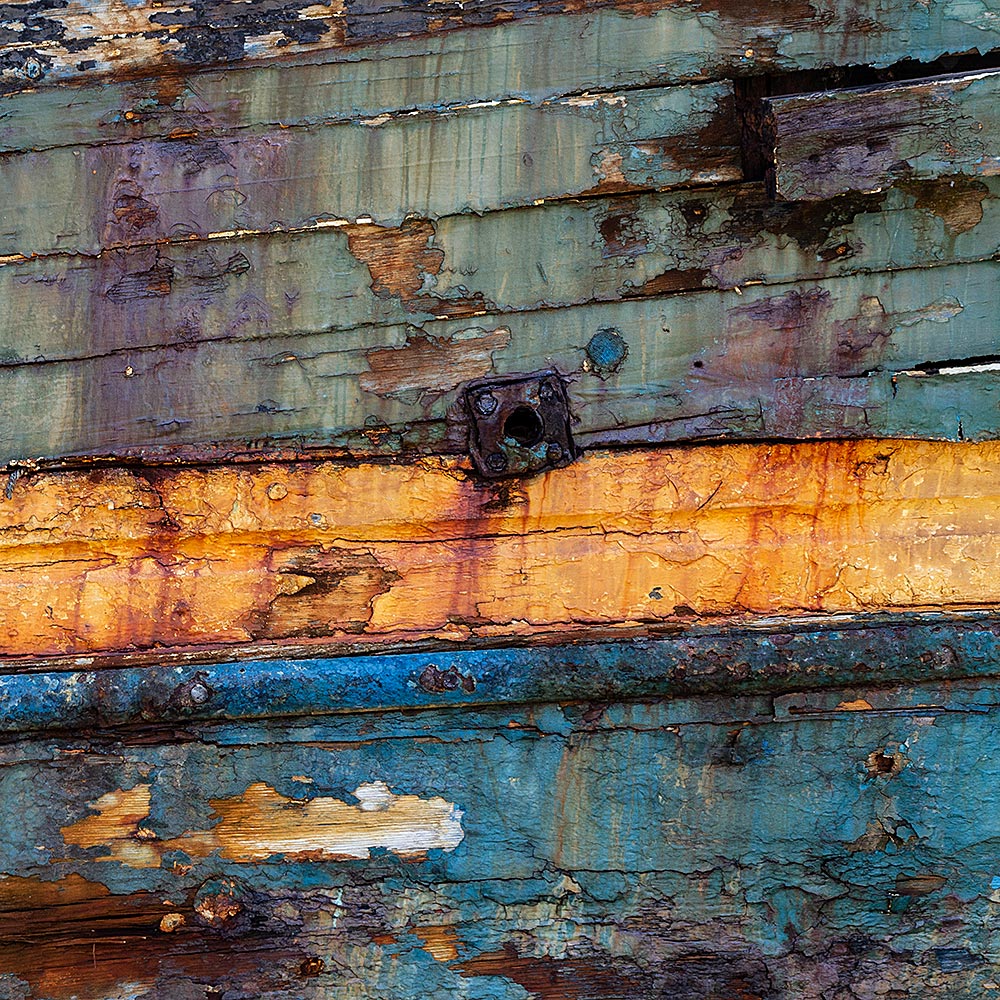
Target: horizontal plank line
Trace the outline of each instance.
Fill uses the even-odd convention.
[[[710,694],[729,697],[765,693],[811,692],[857,684],[867,691],[902,684],[1000,676],[1000,617],[994,610],[968,615],[857,616],[850,618],[720,630],[692,629],[675,635],[568,645],[511,646],[334,658],[254,660],[193,664],[34,672],[0,675],[0,698],[5,706],[0,733],[55,729],[72,730],[186,722],[228,721],[344,713],[525,704],[615,701]],[[821,711],[815,707],[786,710],[786,718]]]

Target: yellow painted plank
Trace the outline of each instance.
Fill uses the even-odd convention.
[[[994,568],[1000,553],[1000,444],[891,441],[716,446],[588,454],[572,466],[528,481],[482,484],[456,459],[428,459],[411,466],[330,463],[45,473],[21,477],[0,509],[0,647],[6,656],[78,654],[170,647],[281,649],[284,642],[346,647],[436,640],[506,639],[708,618],[986,606],[1000,602],[1000,580]]]

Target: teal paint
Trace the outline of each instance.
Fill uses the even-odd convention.
[[[408,1000],[434,991],[463,996],[470,977],[493,996],[521,997],[518,977],[548,975],[565,988],[603,974],[603,993],[577,991],[584,997],[713,996],[735,975],[759,997],[884,996],[885,983],[960,998],[978,996],[997,971],[992,943],[998,921],[989,897],[1000,825],[996,739],[1000,692],[995,681],[882,689],[883,709],[775,716],[767,698],[695,698],[610,705],[555,705],[355,714],[252,725],[190,724],[182,741],[153,729],[140,742],[84,734],[8,744],[0,777],[1,801],[22,803],[19,817],[0,845],[0,871],[50,880],[78,872],[121,896],[140,891],[166,895],[185,911],[205,884],[236,883],[248,916],[230,935],[242,951],[297,946],[324,957],[329,968],[317,979],[276,989],[275,996],[357,995],[377,982],[381,997]],[[348,801],[360,782],[383,780],[395,794],[442,797],[462,810],[463,839],[457,847],[406,860],[388,851],[358,860],[297,861],[278,855],[254,863],[216,854],[197,859],[177,850],[162,868],[136,868],[63,843],[60,829],[95,812],[87,803],[112,790],[149,786],[151,807],[142,827],[162,840],[218,824],[220,804],[260,782],[297,801],[329,796]],[[457,955],[430,963],[417,930],[444,923],[454,929]],[[872,770],[867,761],[887,749],[902,748],[903,766],[892,775]],[[872,688],[852,687],[828,693],[843,703]],[[167,961],[150,975],[178,975]],[[701,974],[716,993],[698,991]]]

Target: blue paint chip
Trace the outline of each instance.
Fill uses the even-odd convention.
[[[990,885],[993,890],[1000,889],[1000,876],[993,876]]]

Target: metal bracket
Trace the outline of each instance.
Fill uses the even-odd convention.
[[[569,407],[564,381],[556,371],[548,370],[531,374],[469,383],[465,390],[465,404],[471,419],[470,453],[478,471],[486,478],[524,476],[547,469],[564,467],[572,461],[576,454],[571,435]]]

